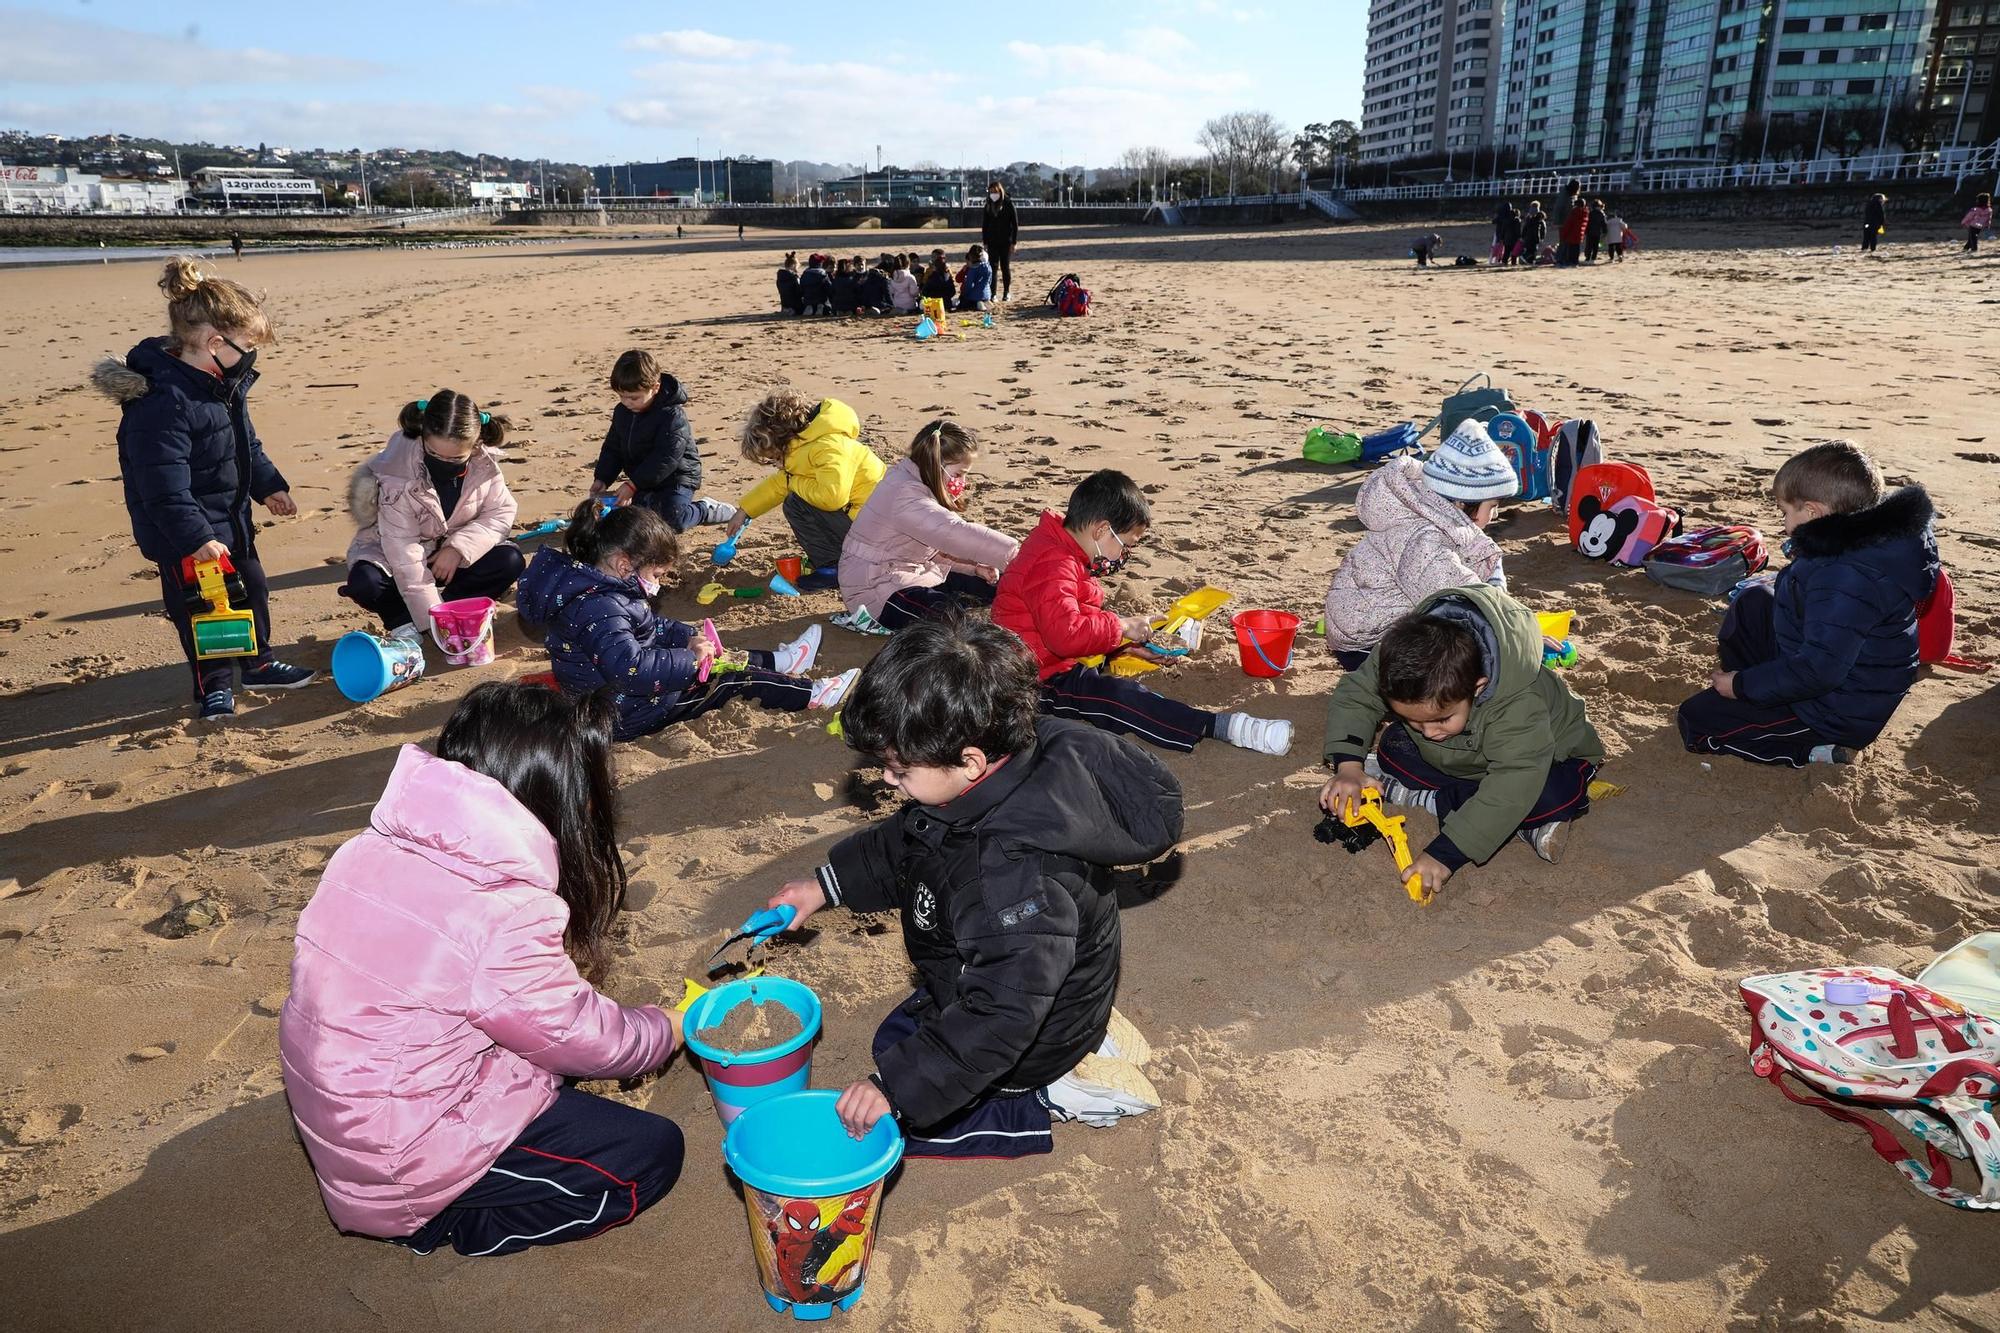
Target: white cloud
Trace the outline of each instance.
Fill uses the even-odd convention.
[[[780,45],[753,40],[731,38],[696,29],[684,29],[637,35],[627,39],[624,44],[627,49],[657,52],[695,60],[749,60],[764,56],[782,54],[788,49]]]
[[[315,55],[296,55],[257,48],[227,48],[204,44],[198,25],[190,24],[176,34],[148,33],[16,8],[0,8],[0,29],[8,34],[3,76],[7,84],[161,86],[183,88],[250,83],[278,84],[374,77],[385,68],[372,62]]]

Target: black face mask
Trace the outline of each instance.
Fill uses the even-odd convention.
[[[223,383],[233,387],[250,374],[254,367],[257,355],[257,349],[253,348],[242,353],[234,366],[224,367],[218,358],[212,356],[211,358]]]

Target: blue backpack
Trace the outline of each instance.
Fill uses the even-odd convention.
[[[1552,490],[1552,454],[1533,426],[1519,413],[1501,412],[1485,422],[1489,434],[1514,469],[1519,488],[1516,498],[1523,501],[1543,500],[1550,497]]]
[[[1421,433],[1414,423],[1406,421],[1365,437],[1361,441],[1360,462],[1373,463],[1410,449],[1416,449],[1421,452],[1419,441]]]

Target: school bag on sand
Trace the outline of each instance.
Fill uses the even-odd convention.
[[[2000,1128],[1993,1116],[1994,1097],[2000,1094],[2000,1023],[1892,970],[1859,966],[1751,976],[1738,985],[1751,1017],[1750,1068],[1795,1102],[1867,1131],[1876,1151],[1919,1191],[1936,1200],[1964,1209],[2000,1209]],[[1884,1110],[1922,1143],[1927,1163],[1919,1163],[1887,1127],[1860,1112]],[[1974,1177],[1955,1186],[1949,1157],[1972,1159]],[[1798,1096],[1785,1083],[1787,1074],[1817,1095]]]
[[[1091,293],[1083,287],[1077,274],[1064,274],[1049,292],[1049,303],[1060,317],[1079,317],[1088,315],[1091,301]]]
[[[1434,428],[1438,428],[1440,439],[1447,438],[1464,420],[1471,418],[1483,421],[1499,413],[1515,412],[1515,405],[1507,390],[1493,387],[1490,374],[1482,372],[1469,377],[1457,390],[1444,399],[1440,414],[1420,431],[1420,435],[1427,434]],[[1484,386],[1473,388],[1475,381],[1485,380]]]
[[[1712,526],[1661,542],[1644,556],[1645,573],[1663,585],[1715,598],[1723,597],[1742,580],[1763,569],[1768,561],[1761,533],[1753,527],[1738,525]]]
[[[1626,496],[1601,509],[1595,495],[1585,495],[1579,498],[1584,524],[1576,540],[1576,549],[1588,558],[1605,559],[1619,565],[1638,566],[1655,546],[1680,532],[1682,520],[1677,512],[1642,496]]]
[[[1600,509],[1608,508],[1619,499],[1633,495],[1653,500],[1655,492],[1650,475],[1643,466],[1627,463],[1600,463],[1580,469],[1575,475],[1566,508],[1569,520],[1569,536],[1572,546],[1576,545],[1583,525],[1579,510],[1584,496],[1594,496]]]
[[[1992,668],[1990,663],[1962,657],[1954,652],[1955,626],[1955,592],[1947,570],[1940,564],[1938,577],[1931,594],[1918,609],[1919,663],[1949,666],[1963,670],[1983,672]]]
[[[1564,513],[1568,512],[1575,479],[1583,469],[1605,462],[1600,434],[1593,420],[1587,419],[1572,419],[1552,424],[1546,444],[1551,454],[1549,496],[1553,505]]]
[[[1519,488],[1516,499],[1526,501],[1547,499],[1551,492],[1550,453],[1542,442],[1540,434],[1523,413],[1501,412],[1485,423],[1490,436],[1513,468]]]
[[[1360,462],[1373,463],[1409,450],[1421,451],[1420,441],[1422,432],[1411,422],[1404,422],[1364,437],[1361,441]]]

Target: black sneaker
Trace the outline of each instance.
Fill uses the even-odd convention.
[[[217,721],[234,716],[235,710],[232,693],[228,688],[210,691],[205,694],[199,707],[198,721]]]
[[[315,681],[317,673],[313,670],[285,663],[273,658],[262,667],[242,669],[241,681],[244,688],[259,690],[290,690],[305,686]]]

